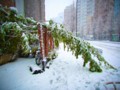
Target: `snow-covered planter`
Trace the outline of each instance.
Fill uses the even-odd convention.
[[[31,33],[31,32],[27,30],[37,30],[36,27],[37,29],[36,21],[31,18],[26,18],[17,14],[17,9],[13,7],[8,8],[6,7],[2,7],[1,5],[0,10],[0,54],[2,57],[1,63],[2,61],[3,63],[4,58],[3,58],[4,56],[2,55],[5,55],[9,57],[9,58],[6,59],[5,57],[5,62],[11,60],[11,57],[10,59],[9,54],[13,55],[13,58],[17,58],[15,56],[21,48],[21,51],[25,51],[27,49],[26,42],[27,42],[22,35],[23,32],[28,32],[23,34],[26,34]]]
[[[11,54],[3,54],[5,55],[0,55],[0,65],[4,64],[12,60],[13,55]]]

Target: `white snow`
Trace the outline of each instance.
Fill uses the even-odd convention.
[[[112,65],[115,64],[118,70],[114,70],[110,69],[109,70],[103,69],[103,72],[101,73],[96,73],[98,72],[93,73],[88,70],[88,67],[83,67],[83,61],[81,57],[81,55],[77,60],[71,52],[64,51],[63,48],[63,47],[62,43],[58,51],[58,56],[53,62],[49,69],[46,68],[45,72],[44,72],[40,74],[33,75],[29,70],[29,66],[31,65],[35,65],[35,61],[34,58],[19,58],[17,61],[13,62],[0,66],[0,90],[106,90],[106,88],[110,89],[113,88],[113,85],[106,85],[107,82],[120,82],[120,62],[116,62],[118,63],[117,65],[115,60],[114,59]],[[120,84],[115,85],[120,89]],[[103,56],[106,55],[103,49]],[[111,58],[114,56],[110,56]],[[107,55],[106,57],[108,57]],[[110,61],[112,61],[111,59]]]
[[[103,56],[109,63],[118,68],[120,68],[120,42],[115,42],[105,41],[99,42],[101,41],[89,41],[91,45],[95,46],[97,48],[102,50],[103,52]]]

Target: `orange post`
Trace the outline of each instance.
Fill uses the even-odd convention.
[[[43,28],[43,27],[42,28],[40,27],[40,24],[38,24],[38,36],[39,36],[39,41],[40,41],[40,50],[41,50],[41,54],[43,56],[43,53],[44,53],[45,57],[48,55],[48,52],[54,48],[54,42],[53,42],[53,39],[51,33],[48,32],[47,28]],[[43,34],[43,38],[41,37],[41,32]],[[44,48],[42,47],[42,43],[43,43],[44,46]],[[43,39],[43,42],[42,42],[42,39]],[[41,30],[41,29],[43,29]],[[43,30],[43,32],[42,31]],[[43,50],[44,49],[44,50]],[[44,51],[44,52],[43,52]]]
[[[42,44],[41,39],[41,35],[40,24],[38,24],[38,35],[39,39],[40,47],[41,55],[43,56],[42,48],[41,45],[42,46],[41,42]]]

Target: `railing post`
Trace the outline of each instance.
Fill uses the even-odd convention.
[[[42,44],[41,39],[41,32],[40,27],[40,23],[37,24],[38,29],[38,33],[39,43],[40,46],[39,46],[41,53],[42,57],[43,56],[42,49],[41,45],[42,46],[41,42]]]
[[[48,41],[49,38],[48,37],[47,28],[44,28],[44,43],[45,49],[44,47],[45,51],[45,56],[49,55],[48,54],[48,45],[49,39]]]
[[[44,35],[45,37],[44,30],[41,24],[38,24],[38,32],[40,43],[40,47],[42,58],[42,69],[44,72],[46,64],[45,51],[45,46],[44,48],[45,43],[45,39]]]
[[[45,58],[48,54],[48,52],[54,48],[53,38],[52,37],[51,33],[48,32],[47,28],[42,27],[42,24],[38,23],[38,34],[40,46],[41,54],[43,59],[42,62],[42,69],[45,70],[46,58]]]

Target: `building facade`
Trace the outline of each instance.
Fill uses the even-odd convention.
[[[95,0],[95,10],[93,20],[94,18],[94,27],[93,25],[94,31],[93,29],[94,35],[94,39],[105,40],[110,40],[111,39],[112,31],[113,18],[114,4],[114,0]]]
[[[94,0],[87,0],[87,20],[86,18],[87,23],[86,28],[87,26],[86,33],[86,39],[93,39],[93,21],[94,11],[95,5]]]
[[[45,20],[45,0],[24,0],[24,4],[25,16],[28,17],[32,17],[37,21],[44,22]],[[19,1],[20,0],[18,0],[18,1]]]
[[[116,41],[120,41],[120,0],[115,0],[114,5],[114,9],[113,22],[113,30],[112,33],[113,31],[112,38],[115,42]]]
[[[74,3],[72,4],[71,5],[66,7],[64,11],[64,25],[66,29],[67,30],[71,32],[75,35],[76,35],[76,11]]]
[[[0,0],[0,4],[3,6],[12,7],[10,6],[15,6],[15,1],[13,0]]]
[[[77,17],[76,15],[77,19],[77,23],[76,21],[77,29],[77,35],[80,37],[85,39],[92,36],[92,31],[91,33],[93,20],[94,6],[94,0],[77,0],[76,5],[76,13]]]
[[[120,22],[120,0],[77,0],[76,5],[76,9],[77,21],[76,26],[77,24],[77,32],[78,36],[84,39],[92,39],[103,40],[107,40],[120,41],[120,24],[119,26]]]
[[[4,6],[12,7],[16,7],[18,10],[18,14],[28,17],[32,17],[37,21],[44,22],[45,20],[45,0],[0,0],[0,4]]]

